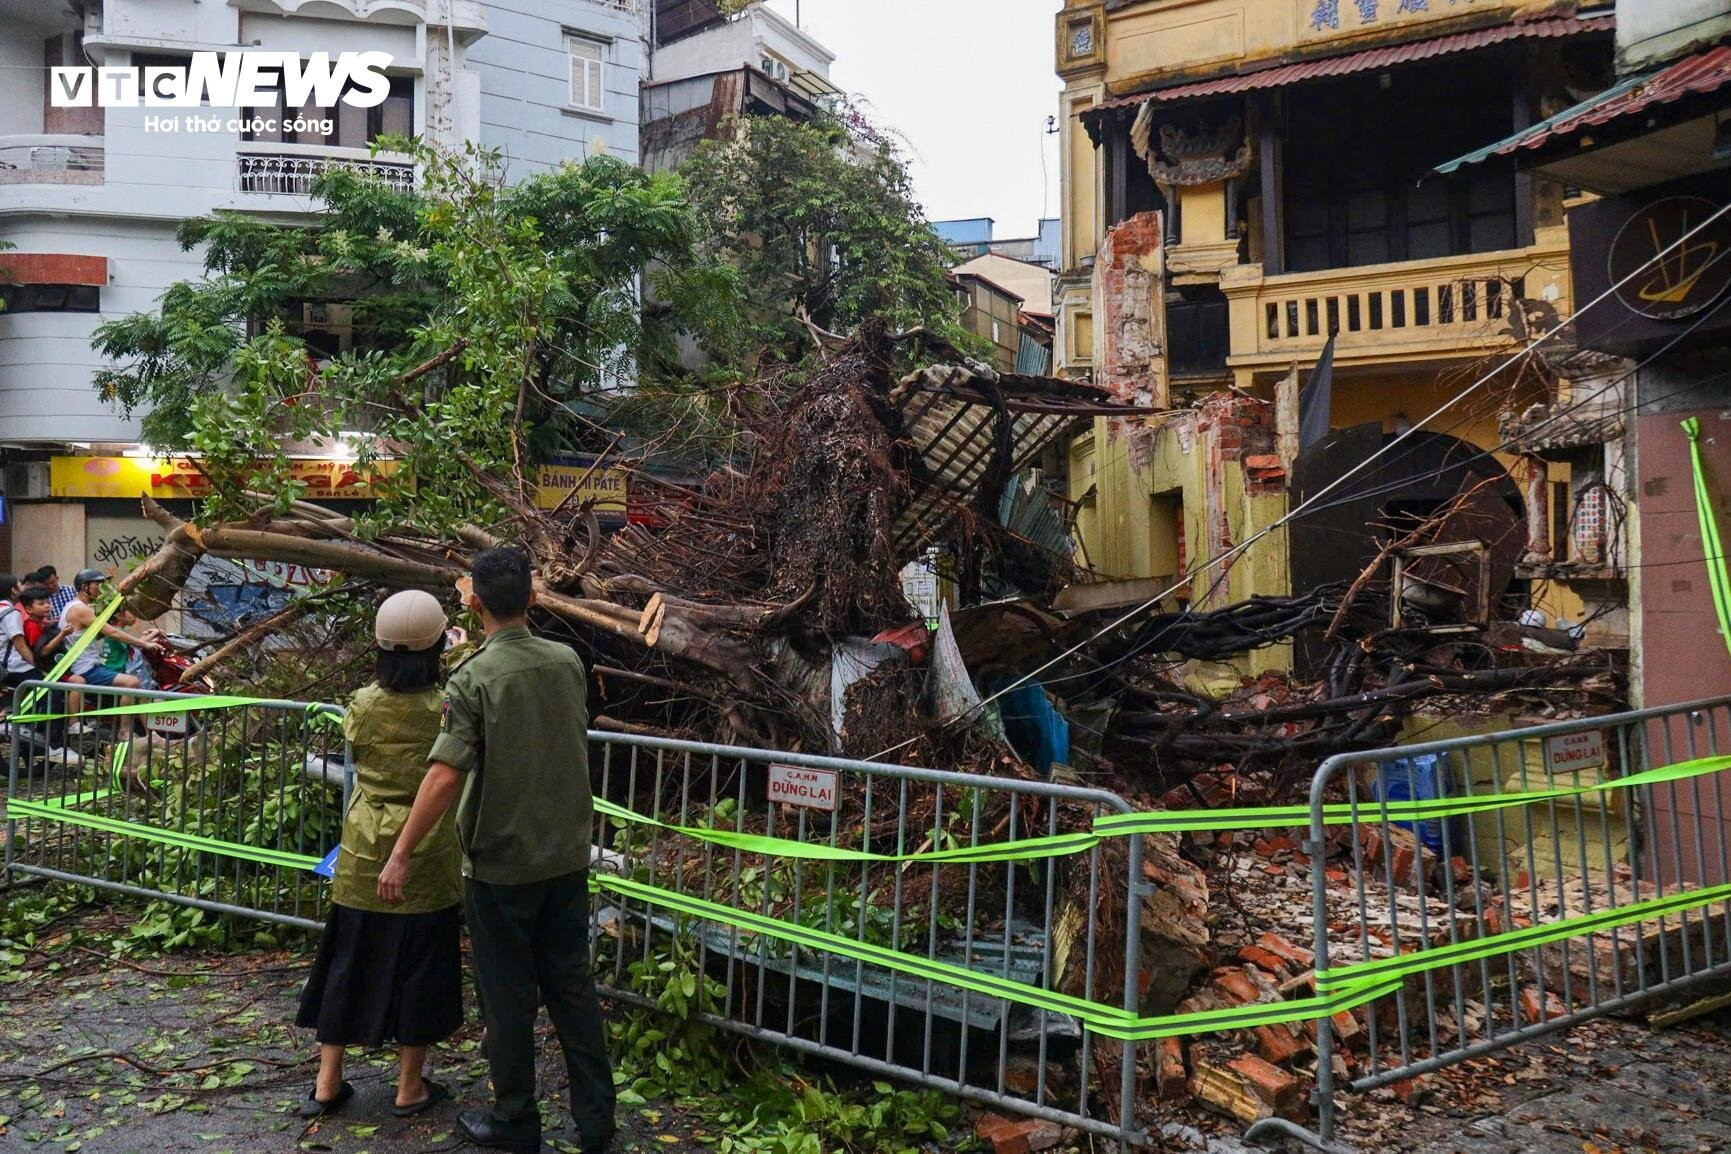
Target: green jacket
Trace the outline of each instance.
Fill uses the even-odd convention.
[[[352,909],[407,914],[436,912],[461,901],[461,854],[453,814],[447,813],[415,850],[402,904],[392,906],[377,896],[377,880],[405,823],[426,770],[427,754],[440,732],[441,694],[435,687],[418,693],[395,693],[374,684],[357,691],[343,723],[356,765],[355,788],[346,814],[332,892],[333,902]]]
[[[580,659],[568,646],[532,636],[524,626],[499,630],[447,678],[443,730],[432,747],[428,760],[446,763],[464,774],[464,786],[457,810],[466,876],[489,885],[526,885],[589,868],[593,808],[588,769],[586,675]]]

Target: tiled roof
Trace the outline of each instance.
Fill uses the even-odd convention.
[[[1509,137],[1440,166],[1436,171],[1446,173],[1493,157],[1538,149],[1561,139],[1669,104],[1689,96],[1710,94],[1731,82],[1731,46],[1719,46],[1684,58],[1657,71],[1627,79],[1612,88]]]
[[[1138,106],[1148,101],[1167,102],[1282,87],[1304,81],[1348,75],[1473,50],[1517,39],[1565,37],[1593,32],[1610,32],[1615,25],[1611,16],[1582,18],[1554,18],[1498,25],[1460,33],[1299,62],[1124,96],[1103,103],[1089,112]]]

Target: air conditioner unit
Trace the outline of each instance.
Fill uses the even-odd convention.
[[[760,69],[772,79],[782,83],[787,83],[790,77],[789,66],[779,59],[769,56],[764,56],[761,60]]]
[[[6,497],[12,500],[37,500],[49,498],[51,493],[50,466],[45,460],[12,464],[7,466],[4,473],[4,490]]]

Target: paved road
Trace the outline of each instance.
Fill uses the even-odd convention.
[[[385,1058],[350,1070],[359,1095],[342,1119],[309,1128],[288,1113],[311,1083],[311,1039],[289,1026],[306,959],[287,953],[196,954],[125,964],[100,956],[107,940],[127,927],[118,917],[112,924],[60,926],[38,939],[54,951],[0,960],[0,1064],[0,1151],[122,1152],[141,1151],[259,1154],[300,1150],[363,1154],[429,1154],[461,1148],[452,1105],[408,1121],[389,1115],[393,1073]],[[1417,1102],[1344,1098],[1344,1139],[1360,1149],[1436,1154],[1633,1154],[1731,1150],[1731,1012],[1659,1032],[1631,1022],[1603,1022],[1423,1080]],[[653,1104],[627,1115],[621,1154],[683,1154],[715,1148],[702,1113]],[[487,1087],[473,1022],[435,1060],[434,1072],[466,1103],[481,1104]],[[1231,1126],[1202,1115],[1180,1114],[1167,1125],[1163,1147],[1233,1154],[1248,1150]],[[551,1151],[574,1150],[561,1103],[544,1100]],[[559,1086],[563,1079],[555,1047],[544,1037],[543,1085]]]

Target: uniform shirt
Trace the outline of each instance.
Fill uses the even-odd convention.
[[[80,676],[95,668],[99,664],[101,647],[98,643],[99,638],[92,640],[74,660],[68,673]],[[70,602],[59,614],[59,629],[64,630],[69,628],[67,616],[71,607]],[[69,648],[77,642],[83,631],[74,631],[68,638],[66,644]]]
[[[446,688],[441,731],[428,758],[451,766],[465,775],[458,811],[458,827],[464,854],[463,873],[481,883],[524,886],[588,868],[593,814],[587,755],[586,677],[580,658],[564,645],[532,636],[524,626],[500,629],[450,675]]]
[[[398,914],[435,913],[461,902],[460,853],[453,814],[447,813],[416,847],[400,904],[390,905],[377,895],[378,878],[409,814],[427,766],[427,754],[440,730],[441,696],[436,688],[410,693],[390,692],[374,684],[357,691],[344,718],[344,729],[355,763],[355,787],[345,816],[341,844],[333,880],[332,901],[347,908]]]
[[[0,602],[0,644],[5,646],[5,657],[4,668],[6,672],[31,674],[37,671],[33,661],[20,656],[13,639],[25,635],[25,617],[21,609],[12,603]]]

